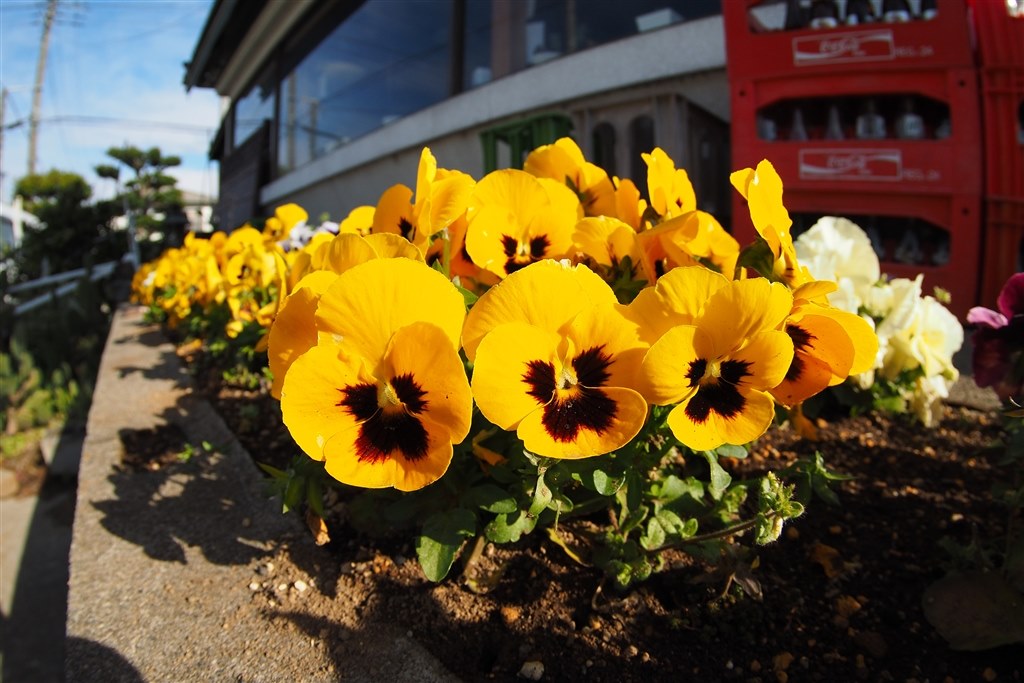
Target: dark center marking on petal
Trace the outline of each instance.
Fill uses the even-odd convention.
[[[699,382],[705,375],[707,364],[707,360],[699,358],[690,362],[686,377],[689,382],[689,386],[692,387],[698,386]]]
[[[534,261],[543,259],[546,252],[550,244],[550,240],[545,236],[534,237],[530,242],[530,256]]]
[[[508,235],[503,235],[501,240],[505,256],[511,258],[515,256],[517,250],[518,244],[516,239]]]
[[[749,361],[729,360],[723,361],[719,367],[719,377],[705,379],[708,364],[704,358],[691,361],[687,376],[691,387],[698,386],[697,392],[690,400],[685,409],[685,413],[696,423],[704,423],[712,411],[727,419],[741,413],[746,404],[746,400],[737,387],[740,381],[751,374]]]
[[[553,363],[535,360],[527,364],[527,371],[522,378],[530,387],[527,393],[542,405],[549,403],[554,396],[556,385]]]
[[[586,350],[573,359],[572,365],[577,377],[578,383],[586,387],[593,388],[604,386],[610,377],[608,369],[612,362],[611,356],[604,351],[604,345],[599,345]]]
[[[415,231],[415,226],[404,216],[400,218],[398,226],[400,233],[403,237],[411,241],[413,238]]]
[[[705,422],[713,411],[726,418],[731,418],[740,413],[746,405],[746,400],[735,386],[725,382],[720,381],[702,385],[698,388],[697,392],[690,400],[685,409],[686,415],[694,422],[699,424]]]
[[[501,239],[504,254],[507,258],[505,266],[505,273],[511,274],[535,262],[543,259],[550,245],[550,241],[545,235],[532,238],[528,245],[529,249],[528,253],[520,249],[520,243],[514,238],[504,234]]]
[[[602,390],[580,385],[576,385],[573,389],[560,391],[555,399],[543,407],[542,423],[548,435],[558,442],[569,443],[576,440],[581,430],[588,429],[600,434],[610,427],[617,413],[617,403]]]
[[[750,364],[748,361],[726,360],[721,363],[720,370],[722,380],[733,385],[737,384],[744,378],[750,375]]]
[[[420,419],[404,411],[388,412],[381,411],[372,418],[361,424],[355,444],[356,453],[360,462],[379,463],[390,457],[393,452],[397,451],[406,459],[412,461],[420,460],[427,455],[429,443],[427,431]]]
[[[794,325],[788,325],[785,330],[792,340],[794,347],[794,356],[785,376],[785,381],[796,382],[802,376],[805,366],[805,361],[801,353],[817,338],[801,327]]]
[[[366,383],[346,387],[340,390],[344,398],[335,405],[346,408],[349,413],[359,421],[368,420],[380,410],[377,400],[377,389],[375,385]]]
[[[355,443],[355,453],[360,462],[377,464],[387,459],[397,450],[406,460],[415,461],[427,456],[429,444],[428,434],[422,422],[412,413],[419,413],[426,407],[425,394],[409,374],[394,378],[391,384],[397,396],[405,405],[405,409],[387,410],[380,409],[377,396],[378,388],[373,384],[366,383],[342,388],[343,399],[336,405],[343,407],[360,422]]]
[[[426,393],[414,379],[411,373],[406,373],[395,377],[391,381],[391,385],[394,389],[397,396],[402,402],[410,413],[417,414],[423,411],[428,405],[428,401],[424,400]]]

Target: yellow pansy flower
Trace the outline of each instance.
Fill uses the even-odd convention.
[[[443,276],[420,262],[402,258],[371,260],[340,274],[321,296],[315,318],[319,342],[295,360],[285,376],[281,397],[283,420],[298,445],[313,459],[324,460],[327,473],[346,484],[371,488],[393,487],[407,491],[421,488],[442,477],[452,459],[454,443],[461,442],[469,432],[473,401],[456,345],[466,311],[462,296]]]
[[[691,324],[672,327],[651,346],[642,363],[647,399],[657,405],[677,404],[669,414],[668,424],[675,437],[692,450],[711,450],[725,444],[743,445],[766,432],[774,417],[774,403],[768,391],[783,380],[793,358],[793,343],[787,334],[778,329],[792,307],[792,295],[783,285],[757,279],[730,282],[713,293]]]
[[[647,177],[648,194],[650,198],[651,207],[663,220],[695,210],[697,205],[694,189],[684,169],[677,169],[673,160],[660,148],[655,148],[650,154],[642,153],[641,157],[648,166]]]
[[[484,177],[473,190],[467,211],[468,225],[466,239],[467,252],[478,266],[502,278],[532,263],[549,258],[562,258],[570,252],[572,245],[572,231],[582,212],[579,202],[568,188],[548,179],[539,179],[523,171],[507,169],[493,172]]]
[[[477,318],[467,322],[467,331],[480,342],[474,345],[473,394],[484,417],[505,430],[515,430],[529,451],[553,458],[583,458],[610,452],[624,446],[638,433],[647,416],[647,403],[633,387],[644,348],[633,325],[621,314],[610,288],[598,278],[605,291],[593,297],[595,274],[584,266],[571,267],[547,260],[519,270],[487,292],[472,309]]]
[[[782,180],[769,161],[763,159],[755,169],[743,169],[730,174],[730,182],[747,201],[752,222],[759,235],[765,240],[772,251],[775,260],[771,276],[794,289],[814,279],[809,271],[799,264],[790,230],[792,221],[782,201],[783,189]]]
[[[615,189],[606,171],[598,166],[587,161],[575,141],[567,137],[562,137],[552,144],[540,146],[530,152],[523,165],[523,170],[537,177],[551,179],[565,184],[577,194],[587,216],[616,216]]]

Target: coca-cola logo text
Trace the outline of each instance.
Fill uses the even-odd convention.
[[[888,29],[842,33],[823,36],[806,36],[793,39],[793,58],[795,66],[804,66],[842,62],[868,61],[894,59],[896,52],[892,31]]]

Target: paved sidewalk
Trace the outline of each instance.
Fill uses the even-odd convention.
[[[455,680],[420,645],[399,635],[374,639],[358,659],[339,666],[300,629],[287,627],[270,614],[253,618],[248,584],[257,565],[271,556],[280,542],[312,543],[295,518],[285,516],[262,492],[262,480],[250,458],[211,407],[189,390],[190,382],[172,347],[155,327],[143,324],[141,308],[125,306],[116,313],[101,365],[83,451],[71,552],[67,626],[67,680],[108,682],[263,681],[422,681]],[[126,441],[168,425],[194,445],[208,440],[218,450],[186,468],[168,467],[166,472],[128,471],[120,464]]]

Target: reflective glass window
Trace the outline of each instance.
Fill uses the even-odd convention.
[[[284,80],[281,86],[281,105],[278,147],[278,171],[287,172],[398,118],[441,101],[450,94],[450,57],[452,4],[450,0],[368,0],[323,40]]]
[[[233,142],[233,147],[237,148],[252,136],[265,122],[272,121],[274,113],[274,82],[267,77],[252,86],[244,96],[236,101],[234,113]]]

